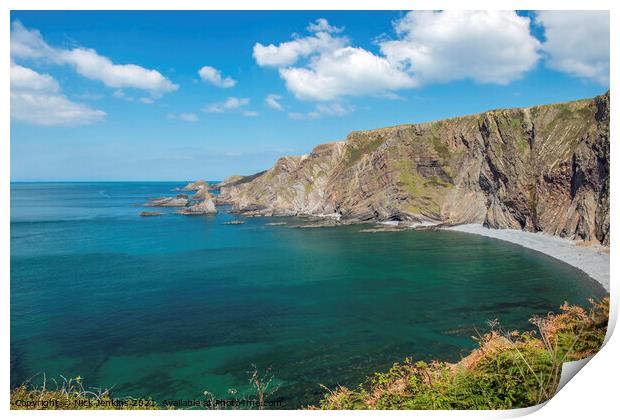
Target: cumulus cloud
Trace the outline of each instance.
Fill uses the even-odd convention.
[[[79,125],[88,124],[103,120],[107,114],[103,111],[92,109],[85,105],[73,102],[60,92],[60,88],[57,82],[49,75],[39,73],[31,69],[12,63],[10,69],[11,90],[10,99],[11,118],[17,121],[38,125],[48,126],[61,125]]]
[[[506,84],[521,77],[535,66],[539,58],[540,43],[530,32],[530,19],[511,11],[420,11],[411,12],[395,23],[395,30],[400,39],[380,42],[380,49],[390,63],[408,72],[420,83],[445,82],[456,80],[470,79],[482,83]]]
[[[246,117],[255,117],[259,116],[259,113],[257,111],[247,110],[248,111],[243,111],[242,115]]]
[[[156,70],[149,69],[133,64],[115,64],[108,58],[97,53],[94,49],[82,48],[64,49],[52,47],[46,43],[39,31],[26,29],[19,21],[13,21],[11,35],[11,58],[45,59],[57,64],[68,65],[72,66],[78,74],[89,79],[100,81],[106,86],[114,88],[134,88],[148,91],[155,97],[164,93],[178,90],[178,85],[173,83]]]
[[[206,82],[210,83],[217,87],[224,88],[230,88],[236,85],[236,81],[229,77],[222,77],[221,72],[213,67],[209,66],[203,66],[198,72],[201,79]]]
[[[256,43],[253,48],[253,56],[259,66],[268,66],[279,67],[291,65],[300,59],[318,53],[331,51],[344,46],[348,43],[346,38],[332,36],[328,31],[321,31],[306,37],[297,37],[290,41],[281,43],[277,45],[271,44],[266,46],[260,43]],[[326,20],[325,24],[329,26]]]
[[[409,13],[394,23],[395,39],[384,39],[378,43],[379,53],[349,45],[348,38],[331,35],[342,30],[332,26],[324,19],[319,19],[306,27],[313,35],[274,45],[264,46],[258,42],[254,48],[254,57],[260,66],[276,66],[287,88],[300,100],[332,101],[340,97],[370,95],[394,98],[397,90],[417,87],[426,84],[468,79],[483,83],[505,84],[521,77],[535,66],[540,57],[540,43],[530,32],[530,19],[519,15],[513,11],[444,11],[438,12],[423,11]],[[308,59],[297,65],[302,58]]]
[[[287,89],[292,92],[298,98],[304,100],[332,100],[342,96],[378,95],[393,90],[408,88],[416,86],[416,81],[403,71],[393,65],[386,59],[361,48],[345,47],[319,56],[312,60],[307,67],[289,67],[280,69],[280,76],[285,82]]]
[[[550,68],[571,74],[578,77],[593,80],[603,85],[609,85],[610,61],[610,19],[608,11],[541,11],[536,14],[535,21],[544,28],[545,41],[542,46],[547,59],[546,64]]]
[[[234,110],[247,105],[251,102],[249,98],[245,98],[229,97],[223,102],[216,103],[208,105],[202,109],[207,113],[222,113],[227,111]]]
[[[199,120],[198,116],[194,113],[181,113],[179,114],[171,113],[167,115],[168,120],[169,119],[176,119],[187,122],[198,122]]]
[[[283,111],[283,107],[280,103],[281,96],[276,94],[270,94],[265,98],[265,102],[268,107],[278,111]]]

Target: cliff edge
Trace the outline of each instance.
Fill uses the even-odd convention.
[[[350,133],[346,140],[320,145],[306,155],[280,158],[272,168],[262,173],[240,178],[222,187],[218,201],[232,204],[234,211],[255,215],[309,215],[332,216],[350,221],[391,220],[448,224],[481,223],[489,227],[521,229],[609,245],[609,120],[610,98],[609,92],[591,99],[519,109],[503,109],[427,123],[391,127]]]

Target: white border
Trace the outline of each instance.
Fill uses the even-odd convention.
[[[146,2],[126,0],[91,0],[87,2],[76,0],[57,0],[52,2],[41,0],[4,0],[1,7],[4,12],[2,21],[1,58],[3,71],[1,124],[4,135],[1,141],[0,165],[3,181],[0,185],[1,216],[0,223],[1,246],[0,267],[2,292],[2,347],[0,357],[6,369],[2,370],[2,382],[6,398],[2,403],[4,409],[8,411],[9,403],[8,392],[10,388],[9,321],[10,205],[10,146],[9,137],[10,123],[9,38],[10,10],[130,10],[147,8],[158,10],[199,10],[203,9],[220,10],[344,10],[353,8],[367,10],[456,9],[578,10],[597,9],[611,10],[611,90],[613,95],[614,71],[617,67],[617,38],[618,11],[613,8],[618,2],[597,0],[579,1],[566,0],[562,2],[546,0],[500,1],[479,0],[459,1],[406,1],[384,0],[380,2],[364,0],[349,1],[319,0],[299,0],[294,2],[279,0],[229,0],[215,3],[195,0],[177,0],[173,1],[153,0]],[[530,415],[532,419],[560,418],[605,419],[618,409],[616,385],[620,366],[615,355],[620,353],[620,345],[617,336],[610,339],[603,349],[551,400],[541,409]],[[221,416],[236,418],[249,416],[276,418],[325,416],[342,418],[365,417],[454,418],[467,418],[472,419],[513,417],[526,414],[534,410],[525,410],[472,412],[462,411],[337,412],[287,411],[241,412],[237,411],[217,412]],[[192,411],[130,412],[89,411],[63,412],[10,411],[9,415],[24,418],[33,418],[40,416],[47,418],[85,417],[106,418],[111,415],[138,418],[169,416],[209,416],[217,413]],[[611,182],[611,196],[612,232],[617,218],[616,195],[617,189],[615,183]],[[614,104],[611,108],[611,138],[615,139],[618,113]],[[612,279],[612,325],[616,321],[618,301]],[[616,249],[611,250],[611,278],[615,279],[617,272],[614,262],[620,257]],[[617,179],[617,167],[611,165],[611,180]],[[611,155],[615,156],[613,141]]]

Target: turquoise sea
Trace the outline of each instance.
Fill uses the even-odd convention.
[[[112,387],[116,396],[152,397],[161,400],[202,398],[205,389],[225,399],[231,387],[245,393],[253,366],[273,376],[273,400],[281,401],[285,409],[317,402],[324,392],[321,386],[356,385],[373,372],[385,369],[404,358],[456,360],[477,345],[471,337],[486,328],[486,321],[497,318],[506,328],[527,328],[530,316],[556,310],[565,301],[585,305],[587,298],[604,296],[604,290],[580,271],[537,252],[489,238],[455,232],[410,231],[406,232],[360,233],[361,226],[311,229],[290,228],[305,221],[293,218],[243,218],[244,225],[226,225],[222,223],[237,218],[221,207],[217,216],[179,216],[170,211],[161,217],[139,218],[147,198],[175,194],[172,189],[184,183],[103,182],[99,183],[11,183],[11,386],[16,386],[41,371],[49,377],[80,375],[88,386]],[[279,226],[266,225],[275,222],[287,222]]]

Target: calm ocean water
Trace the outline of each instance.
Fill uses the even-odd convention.
[[[355,386],[368,375],[406,357],[455,360],[476,346],[470,336],[485,328],[485,321],[497,318],[508,328],[525,328],[531,315],[555,310],[565,301],[585,305],[587,298],[603,296],[604,291],[579,271],[534,251],[489,238],[455,232],[359,233],[360,226],[308,229],[265,225],[274,222],[300,223],[293,218],[245,218],[245,225],[223,225],[236,217],[221,210],[217,215],[187,217],[170,213],[160,217],[140,218],[141,205],[149,197],[171,195],[179,183],[12,183],[11,188],[11,382],[14,387],[41,371],[50,376],[82,376],[88,386],[114,387],[115,396],[151,396],[157,399],[201,398],[205,389],[225,398],[229,388],[246,389],[252,364],[260,370],[270,369],[279,388],[272,398],[281,400],[287,409],[317,402],[324,392],[318,384]]]

